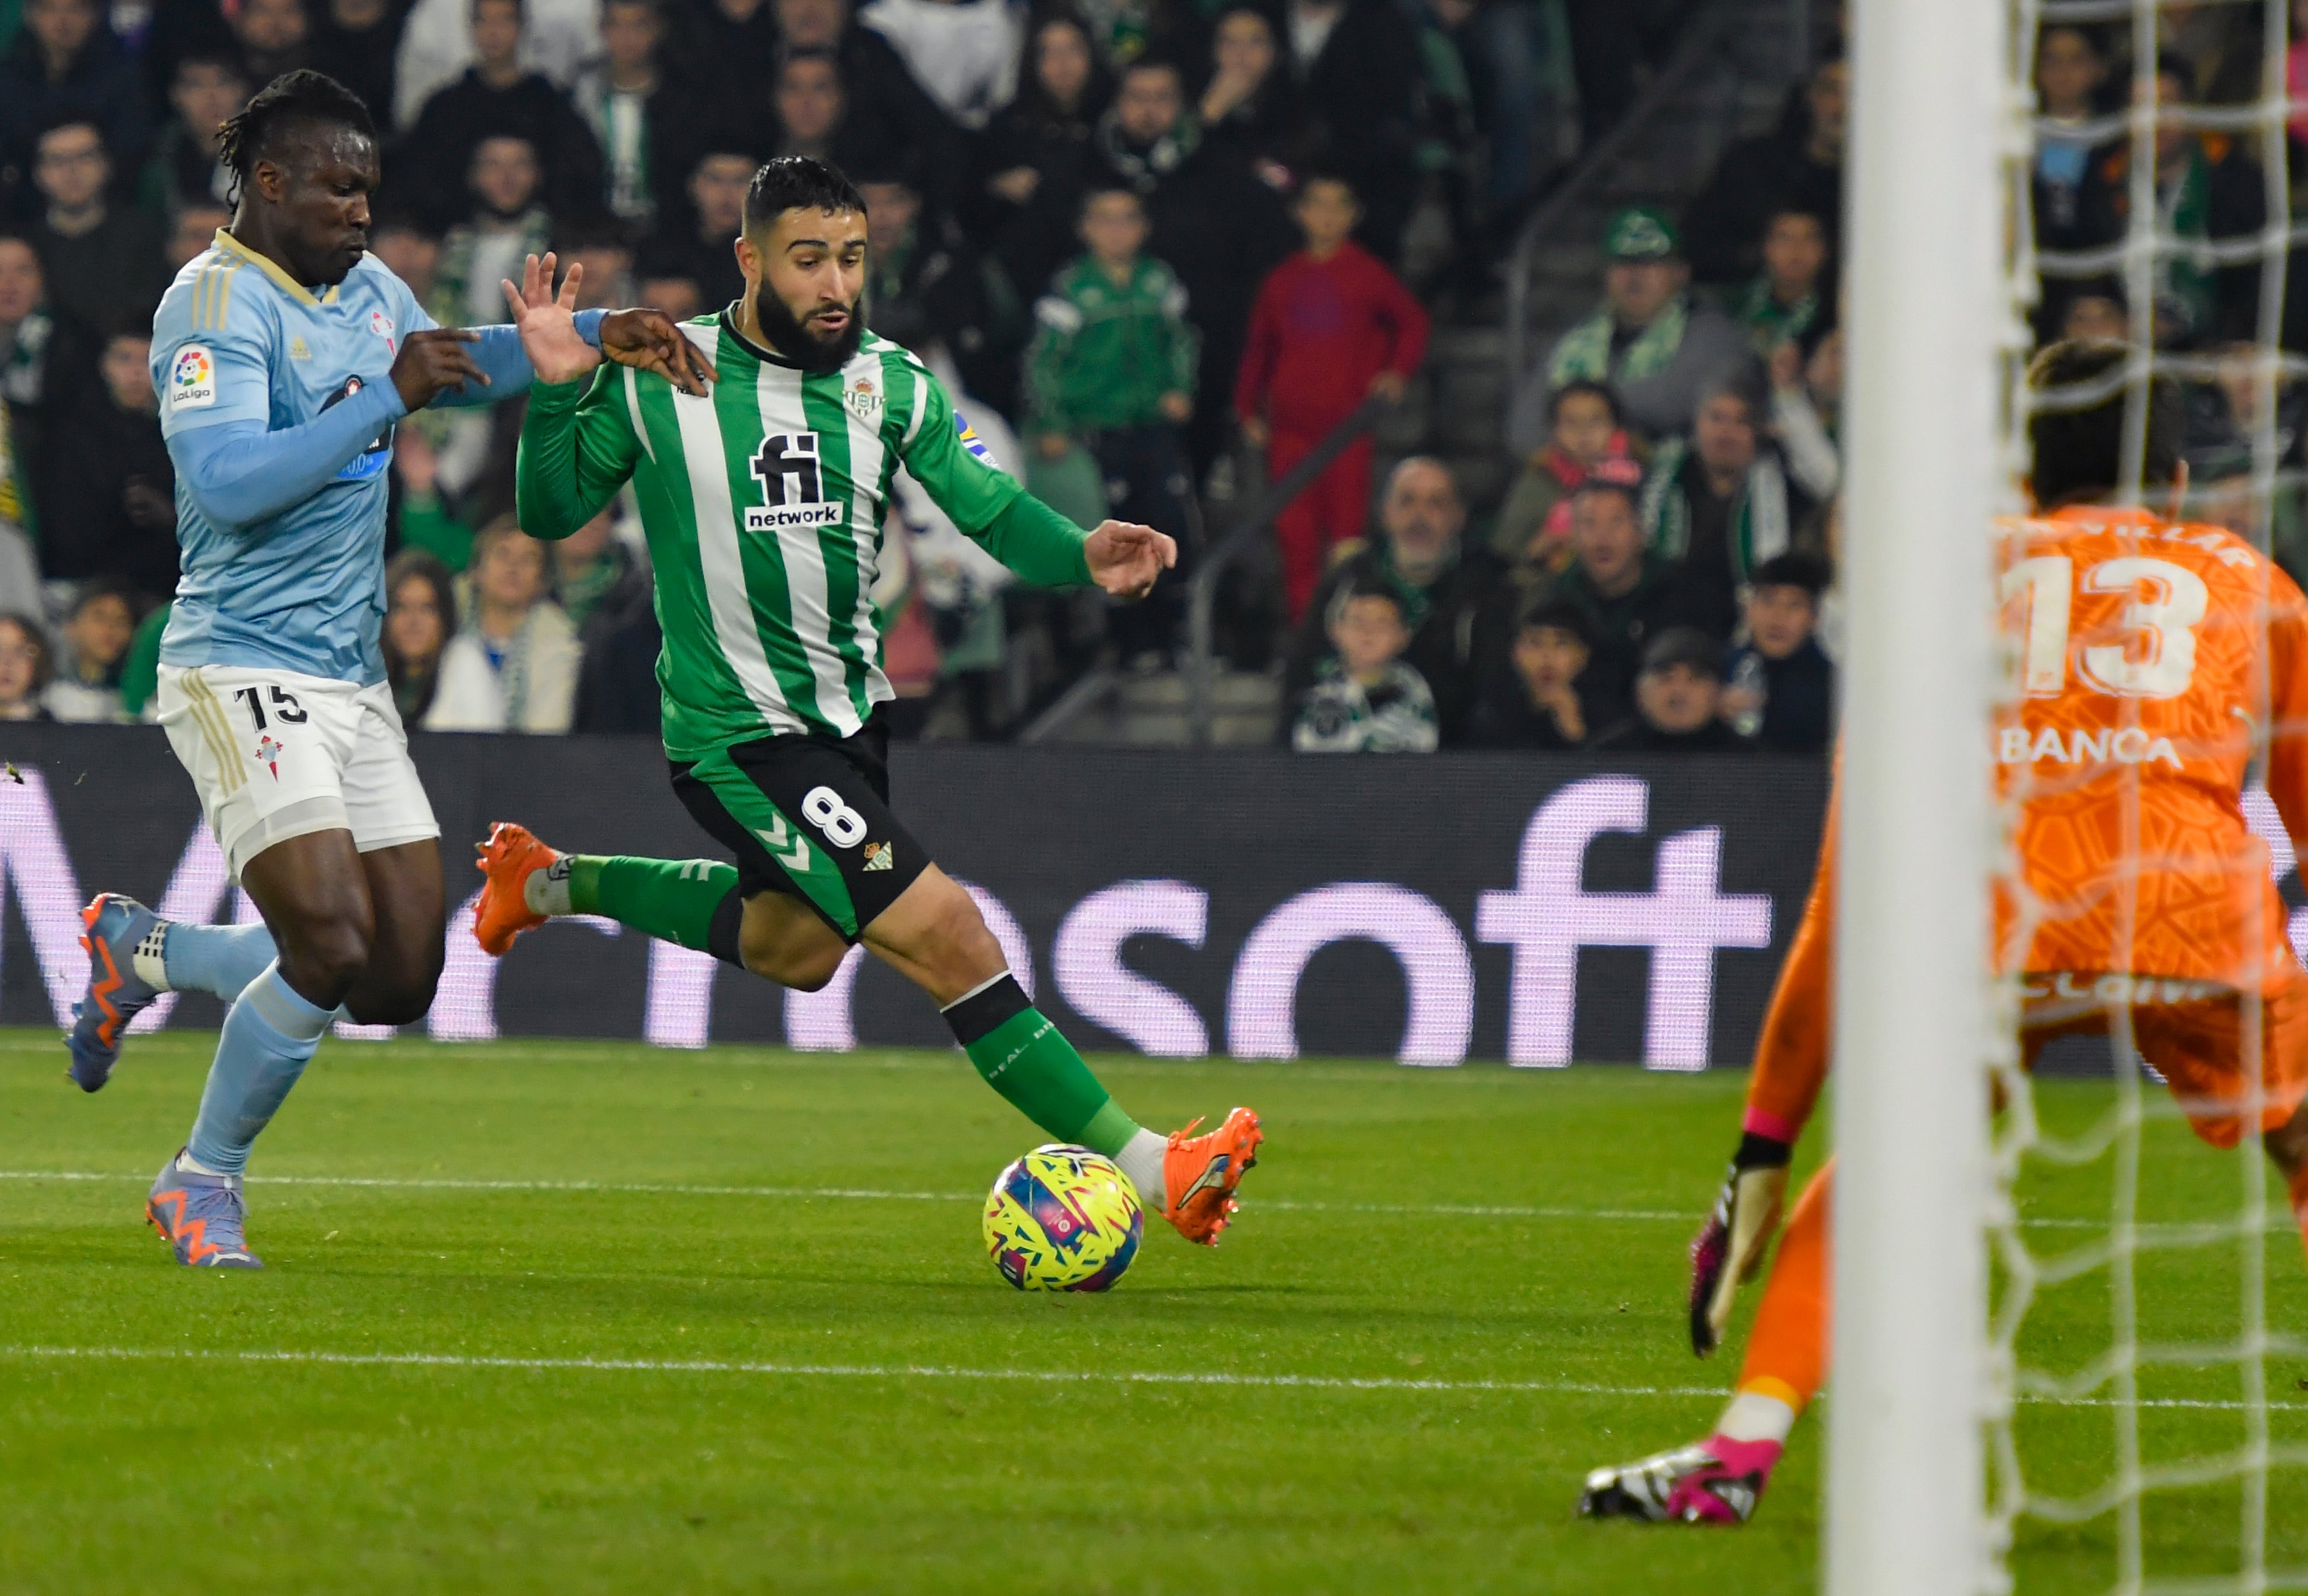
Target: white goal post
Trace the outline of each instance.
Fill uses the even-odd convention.
[[[1855,0],[1852,21],[1852,119],[1847,173],[1847,348],[1845,583],[1848,597],[1835,986],[1833,1292],[1834,1386],[1828,1427],[1824,1587],[1834,1596],[1969,1596],[1993,1582],[1983,1429],[1990,1397],[1985,1207],[1988,1192],[1989,912],[1995,821],[1988,755],[1994,581],[1988,522],[2002,500],[1999,365],[2011,329],[2001,158],[2011,110],[2007,66],[2015,8],[2006,0]]]

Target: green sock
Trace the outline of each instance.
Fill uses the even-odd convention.
[[[1053,1023],[1033,1007],[1014,978],[1006,974],[946,1008],[944,1014],[970,1060],[988,1084],[1055,1140],[1087,1146],[1110,1158],[1119,1154],[1141,1129],[1113,1099]]]
[[[673,861],[621,856],[572,855],[567,856],[568,913],[599,914],[644,933],[737,965],[736,928],[743,906],[737,896],[737,871],[730,865],[702,860]]]

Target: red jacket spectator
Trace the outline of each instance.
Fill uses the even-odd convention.
[[[1323,261],[1301,249],[1279,264],[1262,284],[1255,303],[1237,382],[1236,407],[1244,419],[1263,419],[1276,433],[1311,433],[1316,440],[1354,411],[1370,391],[1374,377],[1391,370],[1408,379],[1423,362],[1431,320],[1412,295],[1381,261],[1348,240]]]
[[[1375,390],[1397,399],[1424,357],[1431,322],[1423,309],[1386,265],[1346,237],[1357,215],[1351,191],[1336,178],[1310,179],[1296,208],[1309,246],[1288,257],[1267,277],[1255,300],[1236,384],[1236,407],[1249,438],[1267,447],[1269,476],[1281,477]],[[1366,433],[1344,450],[1277,519],[1287,614],[1296,622],[1321,579],[1328,551],[1340,541],[1361,536],[1370,494],[1371,440]]]

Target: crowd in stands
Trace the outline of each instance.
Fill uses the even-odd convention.
[[[1365,407],[1399,403],[1427,359],[1430,302],[1479,280],[1554,170],[1618,118],[1686,5],[1554,0],[0,0],[0,718],[134,719],[146,711],[176,565],[174,482],[148,375],[151,306],[230,217],[217,127],[277,72],[317,66],[367,99],[384,154],[371,246],[444,324],[504,320],[497,280],[547,247],[584,265],[583,302],[711,314],[741,289],[731,245],[754,167],[779,152],[825,156],[857,179],[872,210],[868,324],[927,359],[995,458],[1081,523],[1119,514],[1176,536],[1182,568],[1138,606],[1023,591],[901,478],[879,589],[898,727],[1003,736],[1087,665],[1158,670],[1177,660],[1203,508],[1248,446],[1279,478]],[[1305,751],[1461,748],[1819,751],[1833,736],[1841,337],[1837,274],[1848,87],[1833,7],[1818,5],[1821,53],[1767,133],[1733,144],[1687,207],[1629,206],[1608,222],[1597,303],[1516,380],[1501,444],[1520,466],[1500,503],[1471,503],[1447,464],[1414,456],[1377,481],[1367,433],[1319,472],[1275,527],[1283,744]],[[520,403],[409,418],[396,437],[383,651],[403,718],[430,729],[655,731],[651,581],[633,519],[616,507],[561,544],[528,538],[512,511]],[[2046,263],[2040,337],[2133,333],[2123,279],[2093,261],[2131,227],[2128,38],[2063,23],[2042,35],[2034,218]],[[2260,265],[2215,247],[2158,256],[2149,321],[2159,346],[2229,362],[2199,388],[2191,455],[2208,516],[2238,515],[2262,397],[2243,353],[2260,329]],[[2156,135],[2157,225],[2212,247],[2262,230],[2269,150],[2172,119]],[[2261,5],[2174,8],[2153,70],[2159,106],[2238,103],[2259,95]],[[2282,468],[2300,468],[2308,388],[2283,382],[2276,401]],[[2286,347],[2308,349],[2308,251],[2287,261]],[[2278,554],[2308,539],[2296,492],[2278,516]]]

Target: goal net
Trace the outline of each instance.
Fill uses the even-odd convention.
[[[1848,553],[1853,658],[1847,684],[1838,1066],[1837,1360],[1827,1522],[1828,1587],[1838,1592],[2060,1592],[2190,1596],[2308,1590],[2308,1275],[2286,1190],[2252,1144],[2217,1153],[2191,1134],[2189,1109],[2141,1059],[2121,1007],[2107,1036],[2054,1043],[2022,1068],[2020,980],[1960,992],[1951,973],[1985,969],[1990,882],[2008,894],[2012,947],[2063,908],[2030,895],[2013,843],[2020,806],[2047,784],[2121,783],[2122,831],[2137,843],[2142,769],[2086,754],[2007,763],[2003,799],[1993,798],[1989,726],[2027,691],[2028,649],[1992,631],[1998,600],[1991,516],[2022,511],[2029,411],[2125,397],[2124,496],[2160,516],[2175,491],[2145,483],[2150,376],[2176,380],[2190,401],[2184,519],[2224,526],[2300,574],[2305,361],[2285,348],[2286,278],[2294,239],[2288,145],[2295,29],[2291,0],[1859,0],[1854,19]],[[2129,360],[2089,387],[2029,394],[2024,374],[2032,350],[2063,333],[2123,336]],[[2295,855],[2254,763],[2244,804],[2295,905]],[[2086,115],[2038,99],[2039,66],[2074,73],[2079,58],[2106,74]],[[2243,1075],[2260,1090],[2261,999],[2246,996],[2241,1026]],[[2139,883],[2118,871],[2118,923],[2130,925]],[[2286,908],[2288,940],[2308,949],[2308,909]],[[2266,698],[2236,708],[2266,748]],[[2077,226],[2074,178],[2106,227]],[[1854,925],[1864,905],[1898,927]]]

